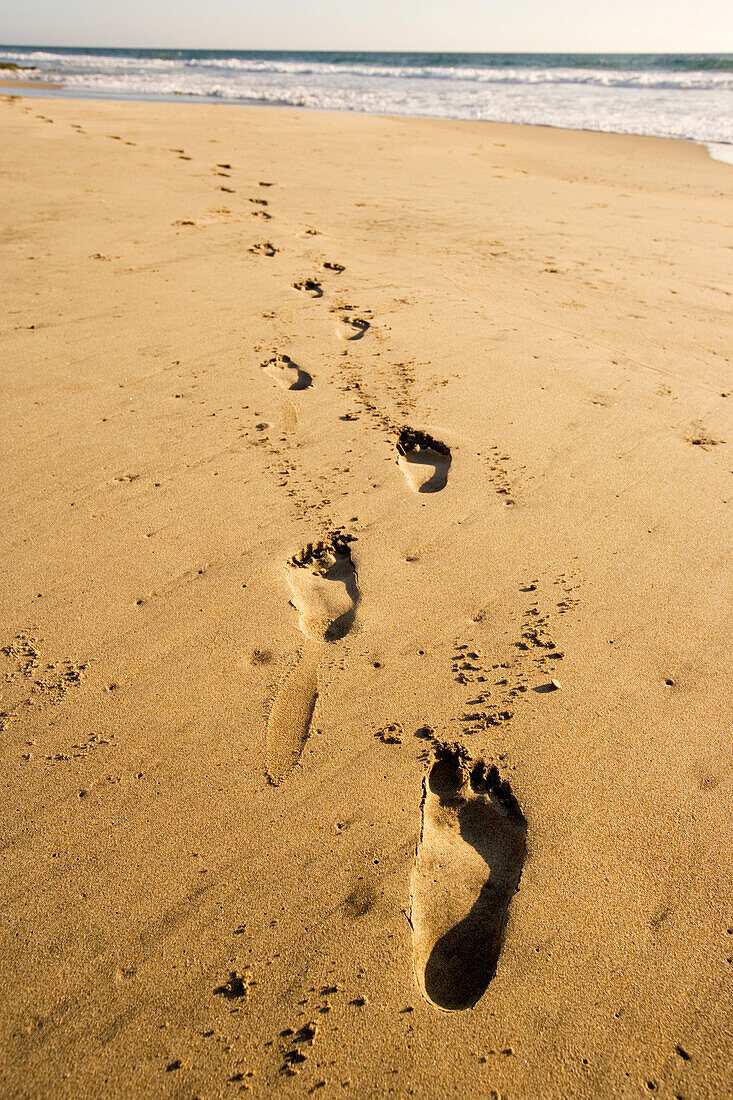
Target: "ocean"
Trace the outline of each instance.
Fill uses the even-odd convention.
[[[725,146],[733,146],[733,55],[729,54],[473,54],[237,51],[67,48],[0,46],[0,60],[34,68],[37,77],[64,80],[64,95],[145,99],[192,98],[199,101],[276,105],[380,114],[497,121],[686,139],[712,146],[727,159]]]

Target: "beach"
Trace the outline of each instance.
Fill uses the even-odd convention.
[[[0,599],[3,753],[2,1094],[9,1097],[410,1096],[435,1098],[722,1097],[731,1094],[731,572],[731,171],[691,142],[536,127],[235,106],[73,100],[0,96],[3,142],[2,496],[5,503]]]

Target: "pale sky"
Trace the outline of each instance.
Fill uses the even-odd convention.
[[[3,0],[0,10],[0,44],[20,44],[233,49],[285,49],[566,52],[733,52],[733,0],[119,0]]]

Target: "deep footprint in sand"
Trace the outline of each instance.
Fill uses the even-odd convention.
[[[401,431],[396,445],[398,453],[398,465],[403,472],[411,488],[418,493],[430,493],[439,491],[445,487],[451,462],[451,451],[446,445],[425,433],[405,427]]]
[[[359,597],[356,576],[346,536],[336,533],[327,541],[309,545],[287,563],[288,578],[293,604],[300,614],[299,628],[310,642],[324,643],[342,638],[352,626]],[[279,785],[297,764],[309,735],[318,692],[317,672],[320,655],[320,645],[307,645],[300,660],[279,691],[268,718],[266,740],[268,778],[275,785]]]
[[[292,361],[289,356],[282,354],[277,354],[261,364],[261,368],[284,389],[291,390],[303,390],[312,385],[312,376]]]
[[[258,255],[262,255],[271,258],[279,251],[271,242],[261,242],[253,245],[249,248],[249,252]]]
[[[319,298],[323,296],[323,289],[319,280],[310,278],[306,278],[297,281],[291,284],[292,288],[315,298]]]
[[[327,541],[310,544],[288,562],[288,581],[291,591],[293,604],[300,614],[299,627],[306,637],[319,642],[338,640],[351,630],[360,596],[357,584],[357,578],[349,547],[349,538],[340,534],[334,534]]]
[[[477,762],[469,769],[468,759],[457,749],[440,747],[423,785],[422,829],[411,880],[411,918],[415,977],[422,992],[433,1005],[447,1011],[471,1008],[480,999],[494,975],[503,942],[508,909],[519,882],[526,851],[526,821],[507,781],[502,781],[496,769]]]
[[[352,316],[343,316],[340,320],[338,330],[339,335],[345,340],[354,341],[362,338],[366,332],[370,327],[370,322],[364,318]]]

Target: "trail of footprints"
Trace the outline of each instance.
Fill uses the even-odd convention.
[[[510,787],[494,767],[470,759],[464,747],[444,745],[434,739],[423,786],[421,830],[410,883],[410,917],[416,982],[427,1001],[444,1011],[468,1009],[480,999],[494,974],[501,949],[508,908],[520,878],[525,852],[526,821]],[[280,785],[295,768],[307,742],[318,697],[318,668],[325,652],[345,638],[354,626],[361,597],[352,549],[355,539],[339,528],[320,541],[309,543],[286,562],[285,574],[303,643],[298,659],[276,695],[268,717],[266,736],[267,773],[271,784]],[[425,432],[396,422],[379,408],[355,374],[346,386],[367,413],[390,435],[397,465],[410,492],[427,495],[446,489],[452,458],[449,446]],[[493,684],[508,689],[487,703],[490,689],[482,687],[470,704],[477,710],[464,716],[465,733],[511,719],[510,699],[527,687],[498,675]],[[276,352],[259,366],[286,393],[312,388],[314,376],[285,354]],[[362,340],[372,329],[371,314],[341,300],[330,308],[337,318],[336,333],[346,344]],[[544,636],[546,621],[531,607],[516,647],[521,651],[548,650],[548,660],[562,656]],[[303,1051],[315,1039],[316,1027],[308,1024],[299,1031],[284,1031],[283,1072],[293,1075],[305,1058]],[[466,685],[485,684],[478,653],[459,645],[453,660],[455,678]],[[339,262],[325,261],[320,274],[298,277],[291,285],[296,292],[315,299],[324,298],[324,276],[339,277],[345,269]],[[3,653],[16,662],[22,678],[37,677],[38,652],[32,641],[21,636]],[[56,678],[36,679],[36,690],[59,696],[80,680],[84,666],[67,665]],[[233,1000],[246,995],[245,980],[235,973],[215,992]],[[273,219],[269,198],[250,197],[251,215],[267,222]],[[410,366],[399,363],[397,373],[408,387],[394,402],[408,414]],[[270,240],[252,243],[249,253],[270,260],[280,251]],[[401,744],[400,727],[393,725],[379,732],[384,745]],[[217,180],[232,180],[232,165],[221,161],[211,170]],[[497,491],[508,495],[510,489],[496,466]],[[14,720],[15,709],[0,713],[0,726]],[[237,189],[224,182],[215,184],[218,191],[234,195]],[[182,148],[172,150],[181,162],[193,159]],[[284,463],[280,476],[287,485],[288,466]],[[178,220],[176,226],[194,225],[193,220]],[[511,666],[509,662],[491,669],[495,673]],[[86,754],[91,745],[74,746]],[[432,737],[427,729],[418,735]]]
[[[413,933],[413,958],[416,982],[427,1001],[442,1011],[464,1010],[478,1003],[494,974],[502,945],[508,910],[520,878],[525,852],[526,821],[510,787],[495,767],[470,759],[464,747],[443,745],[426,730],[418,735],[432,738],[432,748],[423,784],[420,836],[410,883],[410,921]],[[286,562],[285,575],[303,642],[295,664],[278,690],[268,717],[266,736],[267,778],[277,787],[292,773],[310,736],[319,690],[318,670],[324,655],[346,637],[354,626],[361,597],[352,549],[355,538],[338,528],[318,542],[309,543]],[[465,735],[510,721],[516,701],[527,689],[527,669],[563,657],[546,633],[547,619],[534,604],[527,608],[514,655],[487,670],[479,653],[464,644],[457,645],[452,662],[455,679],[471,689],[462,723]],[[346,392],[354,395],[362,409],[390,436],[397,466],[409,490],[419,495],[445,490],[452,462],[451,447],[428,433],[397,422],[380,409],[346,359]],[[312,388],[314,376],[286,354],[276,351],[259,366],[287,394]],[[337,315],[337,335],[348,344],[363,339],[372,327],[371,315],[342,300],[329,308]],[[298,277],[290,284],[293,290],[314,300],[325,296],[323,276],[339,276],[345,267],[328,260],[319,274]],[[408,389],[395,395],[395,406],[409,414],[410,365],[398,364],[395,372]],[[279,483],[299,502],[292,480],[298,465],[285,457],[278,466]],[[494,454],[491,479],[498,494],[511,495],[498,451]],[[270,259],[280,251],[270,240],[252,244],[251,254]],[[295,1073],[303,1057],[296,1043],[285,1055],[285,1072]],[[385,745],[401,743],[401,728],[393,724],[378,734]],[[269,200],[251,197],[254,215],[270,221]],[[228,177],[231,165],[219,163],[214,174]],[[295,406],[287,399],[290,424],[297,424]],[[264,431],[259,442],[277,454]],[[311,509],[304,504],[299,513],[305,518]],[[325,481],[322,506],[329,504]]]
[[[494,766],[471,760],[464,748],[434,741],[423,785],[420,836],[410,884],[410,921],[413,933],[413,959],[416,983],[427,1000],[438,1009],[449,1011],[471,1008],[481,998],[495,972],[502,945],[509,905],[518,885],[525,854],[526,821],[508,783]],[[304,642],[295,664],[278,691],[269,714],[266,737],[267,771],[270,782],[279,786],[296,767],[309,737],[317,701],[319,663],[328,648],[338,644],[353,628],[361,596],[352,548],[355,539],[339,528],[317,543],[310,543],[288,560],[284,572]],[[392,421],[370,398],[356,376],[345,387],[392,438],[396,463],[410,491],[420,494],[436,493],[446,488],[452,461],[451,448],[427,433]],[[500,675],[509,664],[492,666],[493,682],[489,687],[478,653],[460,644],[452,660],[456,680],[472,687],[481,685],[462,720],[465,734],[512,719],[512,699],[528,689],[521,678]],[[260,366],[284,391],[303,390],[313,385],[313,377],[285,354],[277,353]],[[543,633],[546,621],[534,606],[528,608],[517,650],[547,649],[548,660],[563,656]],[[338,335],[347,342],[363,339],[371,327],[371,319],[343,302],[330,308],[338,314]],[[317,300],[324,296],[323,279],[316,275],[299,278],[290,285],[297,292]],[[384,744],[401,744],[401,727],[392,724],[377,734]],[[280,485],[288,487],[296,465],[285,459],[279,467]],[[509,487],[501,467],[495,465],[494,484],[497,491],[509,496]],[[295,1073],[303,1055],[297,1048],[287,1053],[285,1072]],[[266,242],[252,246],[251,251],[266,256],[275,255],[274,246]],[[323,263],[323,272],[342,273],[342,264]]]
[[[410,881],[410,917],[416,982],[427,1001],[442,1011],[465,1010],[478,1003],[495,973],[503,943],[509,906],[519,884],[526,853],[527,822],[507,780],[502,779],[496,766],[471,759],[464,746],[442,744],[426,726],[414,735],[431,743],[423,786],[420,835]],[[296,766],[309,735],[318,693],[318,668],[323,652],[343,639],[353,627],[361,597],[351,546],[355,539],[339,528],[319,542],[310,543],[286,562],[286,578],[304,642],[298,661],[280,689],[270,711],[267,730],[267,764],[270,781],[279,785]],[[461,722],[465,736],[508,724],[529,690],[549,692],[561,689],[555,674],[565,656],[551,635],[549,613],[540,607],[537,580],[522,589],[529,596],[515,637],[503,661],[486,661],[479,647],[457,641],[451,661],[454,680],[468,690]],[[32,635],[19,635],[1,651],[8,664],[0,725],[3,731],[30,706],[57,703],[81,682],[86,666],[66,660],[41,666],[40,650]],[[452,460],[450,447],[426,433],[395,423],[369,394],[360,378],[353,373],[344,388],[392,439],[399,468],[413,493],[435,493],[445,488]],[[296,1075],[316,1037],[318,1027],[311,1021],[281,1032],[282,1075]],[[313,376],[286,355],[277,352],[260,367],[284,391],[303,391],[313,386]],[[346,343],[360,340],[371,330],[371,317],[343,302],[330,308],[338,315],[337,333]],[[504,456],[495,446],[489,459],[489,477],[497,493],[513,504]],[[256,981],[235,971],[215,992],[232,1002],[246,997]],[[561,590],[554,608],[561,616],[578,604],[575,579],[563,573],[553,581]],[[295,280],[291,288],[316,300],[325,296],[320,275]],[[108,741],[95,732],[71,753],[45,757],[50,761],[84,755]],[[384,745],[402,744],[403,727],[393,722],[375,734]],[[272,221],[268,198],[249,197],[252,217]],[[250,253],[270,259],[280,251],[268,240],[251,245]],[[221,161],[212,171],[217,178],[231,179],[232,165]],[[345,267],[337,262],[323,262],[323,274],[340,275]],[[411,407],[406,392],[394,396],[406,419]],[[697,436],[689,441],[704,448],[719,441]],[[409,364],[396,364],[397,374],[409,381]],[[253,1073],[235,1072],[230,1082],[246,1081]],[[193,159],[182,149],[171,149],[181,162]],[[218,190],[235,195],[235,188],[219,183]],[[323,995],[338,992],[335,986],[320,990]],[[196,225],[193,220],[179,220],[177,226]],[[308,226],[303,235],[316,236],[318,231]],[[281,470],[282,484],[287,484],[287,466]],[[80,135],[85,133],[80,124],[70,124]],[[167,1070],[179,1069],[181,1062],[171,1062]],[[134,146],[117,135],[105,136]],[[349,1003],[363,1007],[363,997]],[[678,1046],[680,1057],[690,1057]]]

